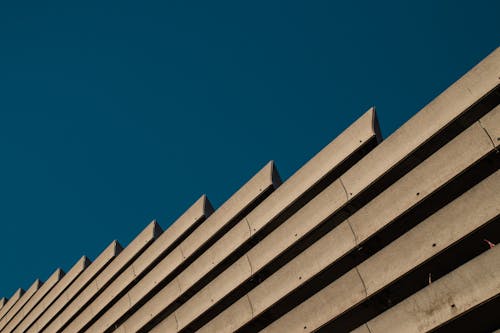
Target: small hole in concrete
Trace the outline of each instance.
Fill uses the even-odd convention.
[[[432,246],[435,247],[436,245],[436,243],[433,243]]]
[[[451,307],[454,308],[455,308],[455,304],[451,304]]]
[[[301,280],[301,276],[299,276],[299,280]]]
[[[417,192],[416,194],[417,196],[420,195],[420,192]]]
[[[307,329],[307,326],[304,326],[304,329]]]
[[[295,237],[297,237],[297,234],[295,234]]]

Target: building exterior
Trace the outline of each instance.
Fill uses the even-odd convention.
[[[59,268],[43,285],[38,279],[26,292],[20,289],[9,299],[0,299],[0,332],[311,332],[342,332],[373,333],[396,332],[490,332],[500,328],[500,246],[494,246],[500,240],[500,170],[500,47],[431,102],[388,138],[382,141],[374,108],[369,110],[293,175],[282,183],[272,161],[265,166],[218,209],[214,209],[204,195],[165,231],[152,221],[126,248],[114,241],[92,262],[83,256],[65,275]]]

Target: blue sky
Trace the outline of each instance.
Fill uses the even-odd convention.
[[[115,238],[125,245],[154,218],[164,229],[205,192],[215,207],[221,204],[267,162],[274,159],[284,180],[371,106],[376,105],[383,134],[387,136],[500,44],[500,1],[343,2],[331,1],[114,1],[1,1],[0,5],[0,262],[0,296],[9,297],[19,287],[28,288],[36,278],[46,279],[58,266],[67,271],[83,254],[93,259]]]

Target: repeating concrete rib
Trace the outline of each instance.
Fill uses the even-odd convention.
[[[416,332],[428,332],[476,307],[485,302],[500,295],[500,246],[496,246],[470,261],[401,302],[354,331],[356,333],[369,332],[374,333],[397,332],[405,333]]]
[[[306,191],[317,183],[370,140],[377,140],[375,110],[371,109],[357,121],[317,155],[287,181],[275,192],[210,248],[183,272],[179,274],[176,278],[126,321],[119,330],[124,330],[128,332],[134,332],[140,329],[147,323],[149,319],[156,316],[196,283],[202,279],[213,268],[251,238],[251,234],[247,220],[260,218],[265,219],[270,223],[273,219],[301,196]]]
[[[342,178],[345,183],[349,198],[353,197],[369,184],[379,177],[384,174],[404,156],[434,136],[456,118],[462,114],[500,84],[500,48],[497,49],[441,94],[403,125],[386,140],[374,150],[359,163],[352,167]]]
[[[71,303],[43,332],[59,332],[81,311],[119,274],[160,235],[162,231],[159,225],[154,220],[98,275]]]
[[[189,234],[202,222],[213,213],[213,208],[205,195],[204,195],[194,204],[176,221],[150,246],[123,272],[86,308],[69,324],[65,331],[72,332],[76,332],[82,329],[90,322],[97,317],[103,309],[111,303],[114,299],[120,295],[136,282],[140,276],[141,276],[152,268],[153,264],[167,255],[179,241]]]
[[[23,331],[29,327],[41,314],[46,309],[52,304],[55,300],[80,274],[90,263],[89,259],[87,257],[83,256],[46,295],[40,299],[36,305],[34,302],[29,307],[25,306],[5,328],[5,332],[13,332],[15,328],[17,331]],[[49,285],[47,281],[42,288],[45,288]],[[36,298],[32,298],[30,302],[34,301]],[[42,293],[40,289],[40,296]]]
[[[6,312],[0,321],[0,329],[4,327],[13,317],[29,300],[38,290],[42,285],[43,283],[38,279],[35,280],[35,281],[30,287],[9,310],[10,311]]]
[[[216,331],[223,331],[222,327],[233,329],[246,323],[283,297],[287,295],[314,274],[318,273],[353,248],[419,202],[462,170],[452,170],[450,166],[462,165],[466,169],[472,162],[460,153],[465,144],[472,142],[473,149],[477,137],[479,141],[480,152],[472,161],[477,160],[494,149],[481,127],[477,123],[472,134],[464,133],[446,146],[452,147],[452,152],[459,152],[458,157],[450,165],[449,151],[441,150],[411,171],[388,189],[333,230],[305,252],[311,254],[306,261],[300,261],[301,255],[292,261],[248,294],[251,304],[247,298],[241,299],[212,322],[208,327],[217,327]],[[167,321],[176,321],[180,330],[230,292],[276,258],[279,254],[310,229],[336,212],[347,202],[346,195],[340,183],[335,182],[284,224],[282,230],[278,229],[263,240],[232,266],[177,310]],[[363,227],[368,223],[365,216],[369,216],[369,221],[378,221],[377,227],[364,234],[359,232],[357,243],[350,228]],[[307,274],[302,274],[300,279],[288,281],[287,277],[298,275],[295,262],[299,262],[311,271]],[[319,263],[312,264],[322,256],[314,252],[318,248],[331,258]],[[422,182],[422,176],[435,168],[434,177],[428,177]],[[344,246],[336,245],[334,250],[328,250],[334,242]],[[412,187],[419,191],[419,195],[407,189]],[[241,313],[242,304],[248,305],[246,311]],[[397,193],[406,193],[406,195],[398,194],[398,204],[394,203]],[[240,314],[235,316],[235,311]],[[259,296],[265,299],[259,300]],[[473,135],[472,139],[467,137]]]
[[[202,224],[178,246],[161,261],[124,295],[87,330],[91,332],[103,332],[110,327],[130,310],[145,299],[155,288],[165,280],[188,259],[197,255],[197,251],[201,248],[236,218],[242,218],[241,214],[246,212],[257,201],[261,200],[268,195],[269,191],[279,186],[279,177],[272,161],[270,162],[240,189],[218,209]]]
[[[64,272],[60,269],[56,269],[56,271],[49,277],[45,283],[38,281],[36,290],[32,294],[22,305],[20,301],[16,305],[21,305],[14,312],[14,306],[11,310],[12,313],[4,318],[3,322],[0,322],[0,332],[11,332],[14,324],[18,323],[19,319],[24,317],[46,294],[54,285],[58,283],[60,279],[64,276]],[[24,297],[30,293],[30,289],[22,296]]]
[[[24,290],[21,288],[19,288],[11,297],[2,308],[0,311],[0,318],[3,318],[7,312],[11,309],[22,296],[24,294]]]
[[[266,328],[264,332],[308,332],[313,331],[370,297],[389,285],[471,233],[497,218],[500,213],[498,189],[500,185],[500,172],[497,172],[430,217],[384,248],[333,282]],[[326,248],[324,243],[313,251],[309,251],[309,255],[299,256],[298,264],[303,264],[315,254],[321,255],[318,261],[328,256],[318,254]],[[267,297],[261,293],[250,295],[250,301],[258,310],[260,305],[255,296],[260,296],[260,300]],[[276,284],[270,285],[263,282],[264,287],[272,287]],[[297,273],[300,277],[304,271],[299,269]]]
[[[90,266],[81,273],[76,279],[48,308],[43,311],[41,316],[32,324],[28,327],[27,332],[33,333],[40,332],[59,315],[66,306],[79,295],[84,288],[107,266],[122,250],[121,246],[117,241],[113,241],[93,262]],[[21,332],[21,330],[16,330],[16,332]],[[26,331],[23,327],[23,332]]]
[[[7,300],[5,297],[2,297],[0,300],[0,311],[2,307],[6,304]]]

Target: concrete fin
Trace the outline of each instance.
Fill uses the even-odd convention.
[[[184,240],[139,281],[94,323],[88,330],[93,331],[104,331],[110,327],[130,310],[136,304],[144,299],[157,284],[166,279],[169,275],[186,261],[198,256],[202,249],[213,242],[224,234],[227,227],[239,221],[261,201],[278,185],[276,171],[273,163],[268,163],[254,176],[234,194],[205,221],[199,226]],[[175,286],[174,290],[178,290],[175,280]],[[145,310],[144,305],[141,309]]]
[[[50,306],[44,310],[40,316],[29,326],[27,332],[40,332],[46,328],[48,324],[58,320],[59,315],[67,305],[77,297],[85,287],[89,285],[102,270],[109,265],[110,262],[121,252],[122,248],[118,241],[114,240],[111,244],[107,246],[105,250],[88,266]]]
[[[500,284],[498,277],[500,273],[500,246],[496,246],[456,269],[388,310],[367,323],[372,333],[384,333],[390,331],[406,333],[407,332],[427,332],[461,315],[492,298],[499,296]],[[481,288],[474,288],[470,286],[481,286]]]
[[[29,307],[23,307],[22,312],[18,314],[18,318],[14,318],[5,329],[6,331],[11,332],[25,331],[55,300],[79,275],[90,263],[90,261],[86,256],[82,256],[73,266],[64,276],[60,275],[61,280],[50,289],[44,297],[36,304],[34,304]],[[44,285],[44,287],[50,285],[50,277]]]
[[[212,212],[212,207],[205,194],[203,195],[152,244],[124,271],[86,308],[77,316],[67,328],[70,331],[77,331],[81,330],[93,320],[99,317],[100,312],[115,301],[116,297],[133,286],[137,282],[138,276],[142,276],[149,271],[153,264],[167,255],[173,246],[195,230],[197,226],[205,220]]]
[[[180,281],[183,292],[187,290],[201,279],[213,268],[224,259],[231,255],[234,250],[249,240],[253,233],[259,230],[290,206],[310,188],[315,186],[329,173],[348,158],[368,141],[374,139],[376,135],[373,130],[375,115],[374,109],[370,109],[359,119],[303,167],[253,210],[245,219],[241,221],[181,273],[176,280]],[[164,297],[161,291],[150,299],[151,304],[158,304],[154,309],[154,314],[149,310],[140,309],[135,313],[123,324],[127,331],[135,331],[143,328],[147,323],[147,318],[154,317],[171,304],[176,299],[171,297]],[[179,323],[179,330],[186,326],[186,314],[179,311],[174,313]],[[185,304],[181,308],[191,313],[195,303],[199,308],[200,303],[194,298],[188,301],[189,305]],[[236,274],[244,274],[245,270],[235,270]],[[272,163],[268,163],[268,168],[275,169]],[[247,263],[246,259],[233,264]],[[210,298],[206,298],[207,302],[211,303]],[[171,288],[168,284],[164,290]],[[252,274],[250,268],[248,275]],[[170,321],[169,316],[165,320]]]
[[[74,318],[89,305],[92,300],[96,297],[138,256],[156,239],[161,230],[156,221],[152,221],[139,235],[135,237],[125,249],[113,260],[110,263],[72,302],[58,315],[58,320],[53,321],[47,328],[48,332],[63,330],[63,332],[71,329],[67,325],[71,325]]]

